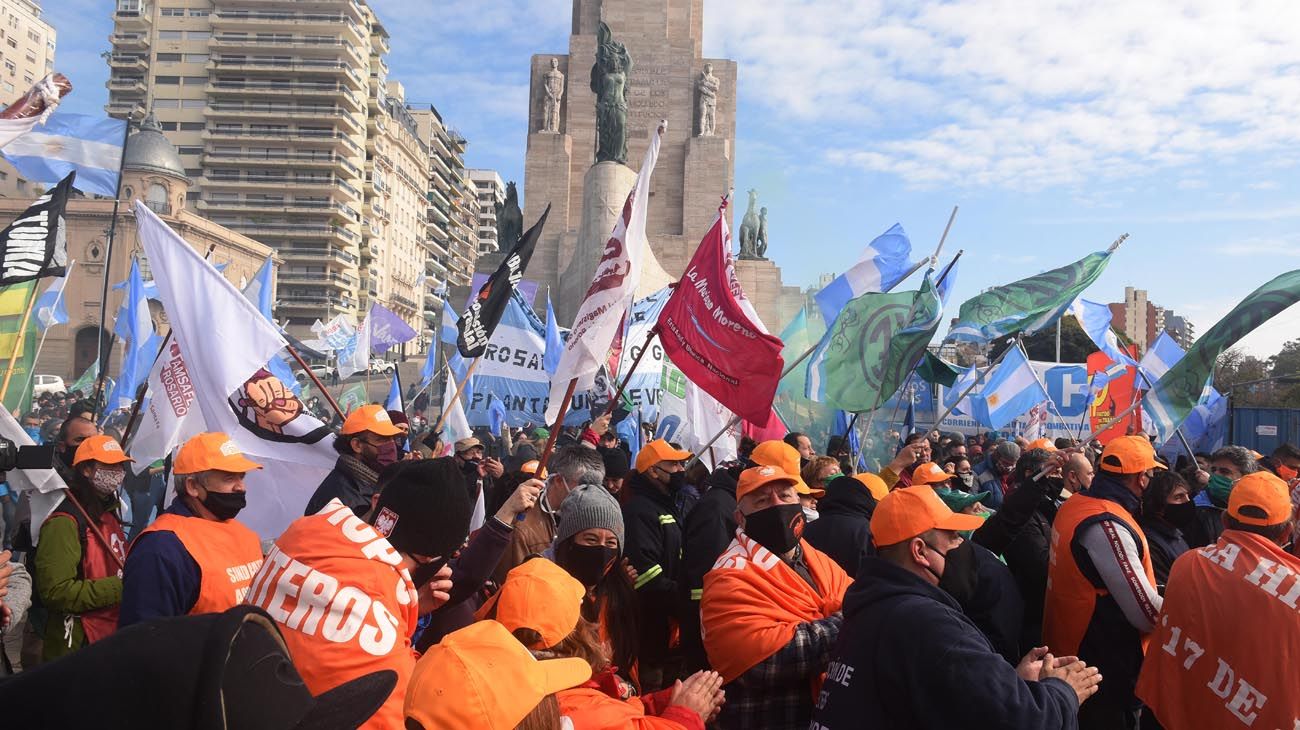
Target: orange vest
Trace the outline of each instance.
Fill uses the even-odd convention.
[[[1300,621],[1296,610],[1300,602],[1300,560],[1258,535],[1227,529],[1216,544],[1179,556],[1171,570],[1163,609],[1142,668],[1135,692],[1167,730],[1197,730],[1201,728],[1293,728],[1300,717],[1300,695],[1294,671],[1300,658]]]
[[[610,696],[598,689],[587,687],[577,687],[555,693],[561,715],[570,719],[575,730],[682,730],[684,725],[669,719],[648,715],[640,699],[635,696],[624,701]]]
[[[265,609],[280,628],[297,670],[314,696],[371,672],[388,669],[396,671],[399,679],[390,697],[362,727],[374,730],[403,727],[404,692],[416,662],[410,639],[418,617],[418,595],[401,558],[388,541],[335,498],[318,513],[295,520],[277,540],[249,588],[245,602]]]
[[[199,594],[195,604],[189,611],[190,615],[222,612],[242,602],[254,575],[262,564],[261,546],[257,535],[237,521],[231,520],[224,522],[164,513],[142,531],[142,535],[151,532],[166,531],[174,534],[187,552],[199,566],[201,578]]]
[[[1144,533],[1135,520],[1123,507],[1112,501],[1076,494],[1062,504],[1053,523],[1044,613],[1043,634],[1044,642],[1056,656],[1076,655],[1092,619],[1098,598],[1109,594],[1106,589],[1096,587],[1082,572],[1076,562],[1071,548],[1078,526],[1090,518],[1105,514],[1113,515],[1130,527],[1137,537],[1142,553],[1143,567],[1150,585],[1156,584],[1148,546]],[[1143,638],[1143,651],[1147,647]]]

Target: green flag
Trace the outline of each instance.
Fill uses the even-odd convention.
[[[1111,250],[1093,253],[1074,263],[999,287],[994,288],[964,302],[960,308],[958,322],[954,324],[947,337],[953,340],[983,343],[1018,332],[1029,335],[1055,322],[1078,296],[1099,277],[1109,261]]]
[[[355,383],[348,387],[339,395],[338,402],[339,407],[345,415],[349,413],[354,409],[367,404],[368,399],[365,387],[362,383]]]
[[[920,364],[917,368],[917,374],[928,383],[945,385],[943,386],[951,388],[961,373],[961,369],[944,361],[933,353],[927,350]]]
[[[1155,425],[1161,442],[1170,438],[1197,404],[1211,376],[1218,357],[1259,326],[1300,300],[1300,269],[1280,275],[1251,293],[1196,341],[1184,356],[1157,381],[1143,399],[1143,407]]]
[[[98,376],[99,368],[98,360],[95,360],[85,369],[81,375],[75,382],[68,386],[68,392],[79,391],[84,395],[91,394],[94,388],[95,382]]]
[[[826,436],[837,435],[835,428],[836,409],[808,398],[804,393],[809,361],[806,357],[779,381],[774,401],[774,407],[785,423],[806,433],[817,443],[824,443]],[[802,309],[780,334],[783,345],[782,356],[786,363],[792,363],[819,342],[826,328],[818,307]]]
[[[7,373],[8,385],[3,401],[5,409],[12,413],[25,414],[30,410],[32,393],[30,389],[24,390],[33,366],[38,334],[35,318],[28,318],[27,327],[23,330],[22,321],[27,310],[36,284],[34,279],[18,284],[10,285],[0,289],[0,373]]]
[[[877,409],[896,393],[925,352],[938,327],[943,305],[929,275],[918,292],[868,293],[854,299],[842,310],[810,360],[806,394],[815,400],[846,411],[863,412]]]

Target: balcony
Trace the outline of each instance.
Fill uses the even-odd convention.
[[[348,64],[332,60],[318,59],[302,59],[294,61],[275,61],[266,59],[246,58],[219,58],[209,61],[207,67],[208,71],[229,72],[235,71],[254,72],[266,72],[280,74],[288,72],[309,73],[330,76],[340,76],[351,81],[350,87],[359,90],[362,86],[361,76]]]
[[[217,50],[267,51],[285,49],[292,49],[305,54],[316,54],[324,56],[335,56],[346,52],[359,62],[364,58],[355,44],[336,38],[260,38],[253,36],[237,34],[216,34],[209,41],[209,49]]]
[[[253,80],[216,80],[205,86],[206,93],[219,96],[228,95],[243,97],[253,95],[264,95],[300,98],[307,97],[319,97],[347,103],[344,107],[360,113],[364,108],[357,96],[340,84],[296,81],[297,82],[284,82]]]
[[[287,163],[302,167],[340,167],[358,176],[362,172],[341,155],[333,153],[287,152],[223,151],[209,150],[205,153],[206,159],[215,162],[224,162],[254,165],[263,164],[282,166]]]
[[[115,48],[126,48],[147,49],[149,46],[148,36],[137,33],[115,33],[110,35],[109,40]]]
[[[288,186],[296,190],[346,194],[346,198],[359,199],[362,195],[357,188],[337,177],[321,177],[274,175],[257,175],[253,171],[232,176],[223,174],[217,175],[209,173],[206,177],[207,185],[214,188],[260,189],[283,190]]]
[[[126,95],[143,95],[147,89],[143,78],[110,78],[106,84],[107,88],[116,93]]]
[[[120,70],[144,70],[148,68],[148,60],[147,56],[133,54],[117,53],[112,53],[109,58],[109,65],[111,69]]]
[[[279,223],[241,221],[223,223],[222,225],[255,238],[268,237],[315,238],[340,238],[354,242],[360,239],[358,235],[342,227],[331,225],[314,225],[302,223]],[[287,251],[284,255],[291,255]]]
[[[318,130],[289,130],[227,129],[217,127],[205,129],[203,133],[203,139],[214,141],[222,140],[233,141],[269,141],[273,142],[294,141],[320,144],[350,151],[359,154],[363,151],[346,133]]]
[[[130,29],[144,29],[150,26],[152,21],[151,12],[147,3],[142,0],[119,0],[114,17],[118,26]]]
[[[350,17],[339,14],[284,12],[263,10],[242,10],[222,9],[210,15],[213,29],[236,31],[247,29],[263,32],[279,29],[305,34],[318,34],[336,37],[347,33],[357,44],[368,43],[365,31]]]
[[[277,280],[280,285],[291,284],[322,284],[347,291],[355,287],[356,279],[348,275],[331,272],[327,273],[323,272],[295,271],[282,267],[276,272]]]
[[[389,298],[391,303],[395,303],[413,311],[417,309],[417,305],[416,302],[400,294],[392,293]]]
[[[215,209],[227,212],[241,211],[258,213],[269,212],[295,214],[333,213],[355,222],[359,217],[355,210],[345,204],[323,201],[308,201],[286,200],[282,201],[262,200],[245,200],[235,201],[202,199],[198,202],[200,210]]]
[[[286,293],[280,295],[277,301],[277,310],[294,309],[306,309],[319,310],[323,308],[342,309],[352,309],[351,300],[345,300],[340,297],[323,294]]]
[[[286,259],[318,261],[325,261],[331,263],[345,264],[350,266],[358,263],[357,257],[350,253],[337,247],[307,246],[292,244],[278,246],[276,250],[281,257]]]

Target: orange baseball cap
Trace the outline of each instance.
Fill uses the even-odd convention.
[[[591,677],[591,668],[585,659],[575,657],[538,661],[498,621],[478,621],[450,634],[428,650],[416,664],[406,689],[403,715],[430,730],[437,728],[483,728],[489,730],[512,730],[547,696],[581,684]]]
[[[913,470],[911,480],[913,485],[927,485],[946,483],[953,475],[947,473],[944,469],[933,462],[925,462],[916,466]]]
[[[180,447],[174,461],[173,470],[174,474],[193,474],[211,470],[217,470],[236,473],[244,473],[257,469],[263,469],[261,465],[246,458],[236,444],[227,434],[220,432],[206,432],[193,437]]]
[[[1027,450],[1042,449],[1049,451],[1058,451],[1053,441],[1045,437],[1030,442],[1027,447]]]
[[[545,479],[547,475],[547,471],[545,468],[541,469],[540,475],[537,473],[539,464],[539,460],[535,459],[524,462],[521,466],[519,471],[523,473],[528,474],[540,479]]]
[[[880,500],[873,513],[870,523],[873,543],[878,547],[897,544],[933,529],[962,531],[976,529],[986,522],[982,516],[955,513],[943,502],[931,486],[913,486],[893,490]]]
[[[382,436],[394,436],[403,432],[393,423],[389,415],[382,405],[372,404],[357,408],[348,415],[340,431],[342,435],[352,435],[367,431]]]
[[[117,464],[135,461],[124,453],[120,444],[111,436],[101,434],[88,437],[80,444],[74,455],[73,467],[87,461],[92,461],[105,464]]]
[[[770,440],[758,444],[751,453],[750,460],[759,465],[776,467],[796,479],[796,489],[802,494],[809,494],[813,492],[800,476],[801,466],[799,452],[793,447],[781,440]]]
[[[750,493],[769,484],[778,483],[793,485],[797,488],[801,482],[793,476],[774,466],[759,466],[744,470],[740,475],[736,491],[736,499],[739,500]]]
[[[1153,468],[1167,469],[1156,460],[1154,448],[1148,438],[1138,435],[1128,435],[1114,438],[1104,448],[1097,466],[1104,471],[1126,475],[1141,473]]]
[[[868,472],[861,472],[854,475],[852,478],[860,482],[877,501],[883,499],[885,495],[889,493],[888,487],[880,476],[874,473]]]
[[[1243,524],[1262,526],[1281,524],[1291,519],[1292,507],[1286,482],[1270,472],[1260,471],[1242,477],[1232,487],[1228,501],[1227,514]],[[1263,517],[1242,514],[1241,509],[1248,506],[1256,508],[1266,513]]]
[[[546,558],[532,558],[510,570],[500,590],[475,613],[478,620],[493,619],[513,633],[518,628],[530,628],[541,634],[541,644],[527,648],[538,650],[554,647],[574,632],[581,618],[581,606],[586,593],[584,586],[561,567]]]
[[[653,466],[663,461],[683,461],[692,457],[692,452],[674,449],[668,442],[662,439],[656,439],[647,444],[638,452],[635,465],[635,470],[640,473],[646,472]]]

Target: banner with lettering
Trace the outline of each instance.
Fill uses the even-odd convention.
[[[67,257],[66,225],[64,213],[75,173],[70,174],[39,198],[0,233],[0,287],[48,276],[61,277],[66,273]]]
[[[1030,366],[1044,383],[1050,399],[1046,422],[1043,426],[1041,435],[1050,438],[1076,438],[1088,432],[1092,404],[1088,396],[1089,368],[1084,364],[1030,361]],[[932,410],[936,405],[941,412],[951,390],[946,386],[936,385],[938,397],[933,399],[923,392],[914,398],[917,404],[915,414],[917,428],[931,424],[938,414]],[[989,430],[967,414],[947,416],[940,430],[972,435]],[[1021,435],[1029,426],[1027,417],[1020,417],[1004,430],[1009,433]],[[968,384],[959,379],[953,387],[963,391]],[[900,420],[907,407],[904,401],[895,420]],[[927,384],[912,382],[912,386],[922,391]],[[971,394],[981,392],[978,386]]]
[[[649,349],[641,358],[632,374],[624,391],[625,397],[635,409],[639,409],[643,421],[653,422],[657,417],[662,396],[661,385],[665,360],[664,347],[656,337],[648,344]],[[619,370],[623,377],[627,377],[627,369],[646,344],[646,337],[653,328],[671,292],[671,288],[665,287],[634,303],[628,315],[627,330],[624,339],[625,345]]]
[[[1186,553],[1175,561],[1169,576],[1162,612],[1148,645],[1136,691],[1166,730],[1199,730],[1203,728],[1251,728],[1289,730],[1300,727],[1300,696],[1294,671],[1300,658],[1300,623],[1297,619],[1297,603],[1300,598],[1300,560],[1258,535],[1228,529],[1214,545]]]

